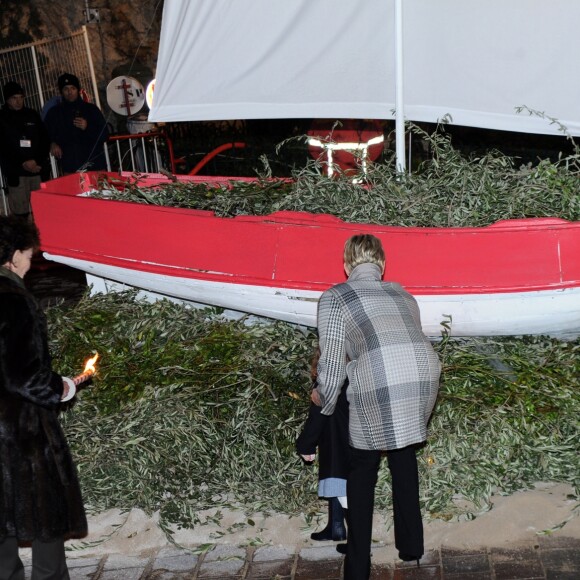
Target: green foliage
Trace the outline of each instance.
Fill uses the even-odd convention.
[[[438,404],[431,423],[431,436],[423,452],[422,476],[424,500],[432,516],[448,518],[461,514],[466,518],[489,507],[491,493],[506,494],[531,487],[536,481],[557,481],[570,483],[578,492],[580,488],[580,460],[578,452],[578,414],[580,410],[580,341],[561,342],[543,337],[525,337],[498,339],[472,339],[442,343],[438,347],[444,366]]]
[[[580,221],[580,152],[576,149],[574,154],[554,162],[545,159],[537,165],[518,166],[515,159],[493,150],[479,157],[466,157],[452,147],[450,139],[442,130],[431,135],[412,125],[411,130],[427,144],[432,156],[410,175],[399,175],[391,158],[384,163],[371,164],[362,183],[353,183],[353,175],[336,174],[331,178],[325,175],[324,167],[313,161],[294,174],[292,180],[269,180],[262,177],[251,183],[232,180],[226,187],[211,187],[197,183],[167,183],[154,188],[140,186],[138,175],[132,184],[120,190],[110,183],[104,183],[93,196],[134,202],[214,211],[218,216],[231,217],[238,215],[266,215],[275,211],[288,210],[332,214],[350,222],[407,226],[458,227],[483,226],[505,219],[539,217],[557,217],[573,221]]]
[[[51,309],[48,313],[57,369],[69,376],[81,371],[82,361],[96,349],[102,356],[94,383],[82,390],[63,420],[74,452],[88,503],[96,509],[141,507],[149,512],[160,509],[163,520],[188,525],[198,524],[197,511],[216,505],[250,504],[257,509],[283,509],[282,488],[293,500],[290,505],[297,505],[312,474],[302,468],[294,452],[294,439],[306,413],[310,394],[309,361],[314,349],[315,336],[282,323],[246,326],[243,321],[227,321],[215,313],[186,308],[167,301],[151,303],[134,300],[130,293],[84,298],[74,310]]]
[[[316,469],[303,466],[294,449],[294,442],[306,416],[310,390],[309,364],[317,336],[284,323],[246,325],[243,321],[227,321],[214,311],[195,310],[165,301],[149,303],[136,300],[131,293],[87,296],[73,309],[54,307],[48,313],[55,368],[70,376],[82,370],[82,363],[95,349],[102,355],[97,375],[63,414],[63,423],[77,463],[86,500],[93,510],[139,507],[149,513],[159,510],[164,527],[172,523],[190,527],[201,523],[199,511],[220,506],[234,506],[249,512],[268,511],[314,514],[320,505],[316,497]],[[580,457],[577,440],[580,411],[580,341],[562,342],[545,338],[451,340],[447,337],[436,345],[444,366],[440,395],[431,424],[431,438],[419,454],[424,508],[434,518],[470,517],[487,507],[491,493],[511,493],[540,481],[570,482],[579,491]],[[377,488],[377,509],[391,510],[389,470],[383,464]]]

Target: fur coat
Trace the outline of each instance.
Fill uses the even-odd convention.
[[[61,376],[52,371],[48,349],[46,323],[44,316],[32,295],[25,288],[22,279],[0,266],[0,541],[9,535],[26,542],[36,539],[47,541],[62,536],[66,538],[84,536],[87,531],[87,524],[76,471],[58,416],[58,412],[63,389]]]

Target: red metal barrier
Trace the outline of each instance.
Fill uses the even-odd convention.
[[[245,148],[246,144],[242,142],[232,142],[223,144],[204,156],[201,160],[189,173],[189,175],[195,175],[210,161],[220,153],[227,150],[234,148]]]

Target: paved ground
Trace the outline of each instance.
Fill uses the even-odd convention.
[[[74,554],[68,556],[71,580],[225,580],[229,579],[248,580],[282,579],[287,580],[340,580],[344,558],[335,551],[334,545],[300,549],[275,547],[241,548],[220,544],[208,552],[170,548],[139,554],[116,554],[95,558],[74,558]],[[445,548],[429,552],[422,559],[420,567],[386,558],[387,547],[379,546],[373,548],[372,580],[420,580],[435,579],[458,580],[580,580],[580,539],[542,536],[530,544],[471,550],[453,550]],[[27,284],[44,306],[61,297],[70,303],[78,300],[86,287],[83,274],[65,267],[38,262],[27,277]],[[25,560],[28,572],[30,578],[29,560]]]
[[[341,580],[343,557],[335,551],[334,546],[297,550],[278,547],[240,548],[218,544],[214,549],[204,554],[173,548],[165,548],[159,551],[132,555],[115,554],[98,558],[68,558],[71,580],[225,580],[229,579],[248,580]],[[382,553],[386,547],[373,548],[373,566],[371,580],[429,580],[434,579],[457,580],[580,580],[580,539],[540,537],[535,544],[466,551],[443,549],[426,553],[418,569],[415,563],[383,562]],[[28,567],[27,579],[31,575]]]

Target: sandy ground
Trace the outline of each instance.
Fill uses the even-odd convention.
[[[469,521],[447,521],[437,520],[425,522],[425,535],[426,549],[444,546],[463,549],[533,542],[542,531],[551,530],[553,535],[580,538],[580,509],[573,497],[573,487],[562,484],[536,484],[535,489],[510,495],[493,497],[492,509]],[[303,516],[290,518],[281,514],[273,514],[267,517],[257,514],[250,517],[240,511],[232,511],[217,508],[199,514],[202,521],[219,510],[223,514],[219,524],[209,523],[190,529],[175,530],[174,539],[177,544],[190,548],[208,543],[224,543],[236,545],[257,545],[294,546],[299,549],[322,544],[310,540],[309,536],[318,526],[315,521],[310,528]],[[82,541],[68,542],[73,549],[72,557],[95,556],[114,553],[137,554],[150,549],[159,549],[170,544],[159,526],[157,514],[150,518],[140,510],[135,509],[127,513],[112,510],[89,517],[90,535]],[[384,517],[375,513],[373,539],[382,545],[391,546],[394,557],[393,533]],[[236,530],[230,534],[228,528]]]

